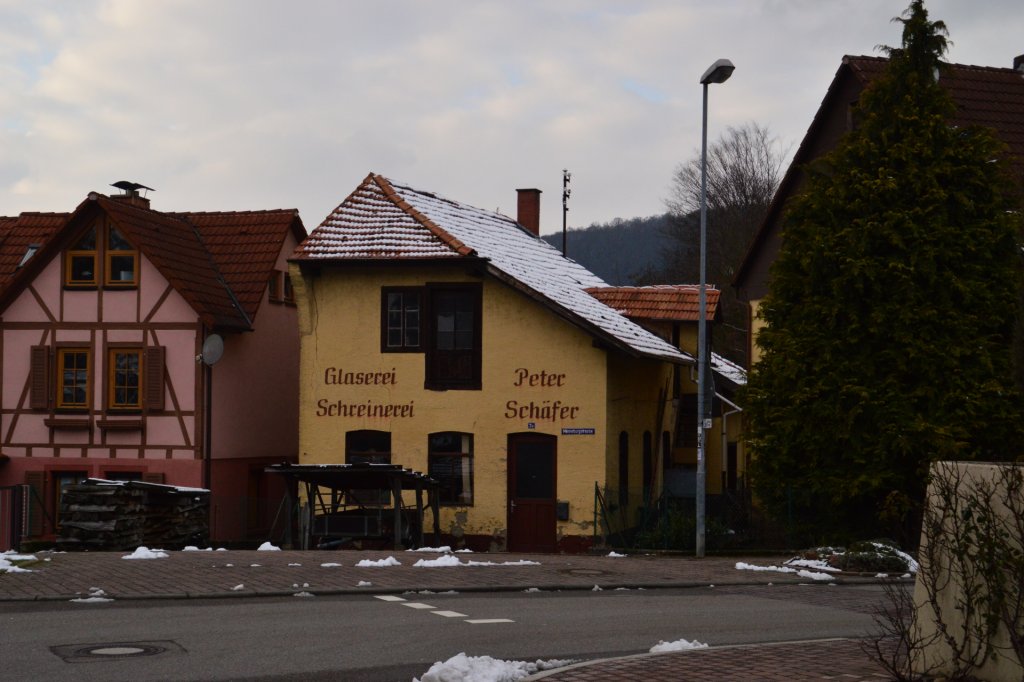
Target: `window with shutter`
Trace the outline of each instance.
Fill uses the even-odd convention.
[[[164,409],[165,348],[161,346],[154,346],[145,348],[144,371],[145,379],[144,383],[145,405],[147,409],[156,411]]]
[[[30,366],[31,382],[30,393],[30,409],[47,409],[49,405],[50,388],[49,369],[49,348],[45,346],[33,346],[30,351]]]

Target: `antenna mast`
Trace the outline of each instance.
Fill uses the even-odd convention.
[[[563,169],[563,192],[562,196],[563,208],[563,233],[562,248],[563,256],[567,256],[567,222],[568,200],[571,194],[571,190],[568,185],[571,179],[571,174],[567,169]]]

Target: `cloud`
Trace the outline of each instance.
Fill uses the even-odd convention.
[[[534,186],[545,190],[542,219],[544,231],[560,229],[561,169],[573,170],[570,225],[660,212],[673,167],[699,149],[701,92],[697,78],[714,59],[727,56],[738,65],[732,80],[710,91],[709,131],[712,138],[727,127],[756,119],[789,144],[800,141],[844,53],[872,54],[874,45],[899,43],[899,26],[890,22],[906,5],[892,0],[864,0],[855,7],[832,0],[726,0],[680,3],[673,0],[476,2],[395,0],[376,3],[166,0],[107,0],[28,3],[0,0],[0,214],[29,210],[70,210],[91,190],[105,191],[114,180],[131,179],[156,187],[154,206],[168,211],[298,207],[307,226],[314,227],[371,170],[483,207],[514,213],[515,187]],[[955,61],[1010,66],[1024,9],[1008,0],[976,6],[949,0],[931,0],[929,10],[949,24]]]

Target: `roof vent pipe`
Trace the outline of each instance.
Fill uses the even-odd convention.
[[[533,234],[539,237],[539,232],[540,210],[539,206],[541,189],[517,189],[517,222]]]

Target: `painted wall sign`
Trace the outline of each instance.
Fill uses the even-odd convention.
[[[561,428],[561,435],[595,435],[597,429],[593,428]]]
[[[337,367],[326,367],[324,374],[324,384],[329,385],[396,385],[396,371],[394,367],[390,371],[360,372],[349,372]]]
[[[505,418],[510,419],[525,419],[550,422],[575,419],[580,411],[580,406],[565,405],[560,401],[545,400],[539,403],[532,401],[525,403],[520,403],[514,399],[506,402]]]
[[[320,399],[317,403],[316,417],[369,417],[392,418],[410,418],[414,416],[414,401],[402,404],[386,404],[378,403],[368,400],[363,403],[347,403],[341,400],[331,402],[326,399]]]
[[[515,378],[512,384],[517,387],[525,386],[534,387],[546,387],[563,386],[565,381],[566,373],[553,373],[543,370],[536,372],[530,370],[526,368],[517,368],[514,372]]]

